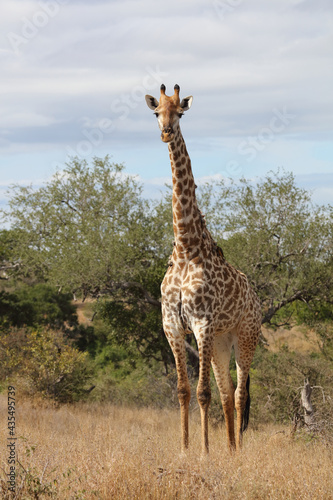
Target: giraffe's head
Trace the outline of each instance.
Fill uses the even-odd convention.
[[[174,95],[169,97],[165,93],[166,88],[163,83],[160,88],[161,92],[160,99],[159,101],[151,95],[146,95],[145,97],[148,107],[153,110],[155,115],[157,116],[159,127],[161,131],[161,138],[163,142],[171,142],[175,136],[175,130],[182,115],[186,111],[191,107],[193,97],[189,96],[185,98],[180,102],[179,94],[180,88],[177,84],[174,87]]]

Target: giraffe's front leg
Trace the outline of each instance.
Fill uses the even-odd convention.
[[[181,449],[183,453],[189,447],[189,427],[188,422],[189,404],[191,395],[190,386],[187,373],[186,360],[186,352],[183,334],[174,331],[165,327],[165,333],[168,340],[174,356],[176,365],[178,381],[177,385],[177,389],[181,415]]]

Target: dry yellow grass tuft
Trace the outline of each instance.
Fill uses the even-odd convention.
[[[200,459],[200,426],[197,414],[192,414],[190,424],[190,450],[186,456],[180,456],[180,429],[178,412],[115,407],[110,405],[80,405],[57,408],[34,408],[28,403],[20,402],[18,397],[17,412],[18,458],[23,467],[17,479],[17,498],[102,499],[262,499],[333,499],[332,450],[323,443],[294,441],[289,436],[289,429],[270,426],[257,430],[249,430],[244,437],[244,448],[242,453],[231,456],[227,449],[224,429],[210,428],[211,453],[208,458]],[[0,443],[1,467],[6,471],[6,400],[2,395],[0,402],[1,439]],[[5,493],[5,475],[2,470],[1,481],[3,498],[12,498]]]

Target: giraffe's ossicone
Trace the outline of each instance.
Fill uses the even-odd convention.
[[[199,355],[199,379],[197,389],[197,396],[201,412],[203,452],[208,452],[208,411],[211,397],[210,380],[210,368],[212,364],[224,411],[229,447],[233,449],[241,446],[242,433],[246,428],[248,423],[250,399],[249,392],[249,371],[260,333],[262,316],[259,300],[244,274],[237,270],[225,260],[222,250],[216,244],[206,226],[206,222],[197,205],[194,180],[190,160],[178,121],[192,105],[192,95],[180,101],[179,94],[179,86],[175,84],[173,96],[167,96],[163,84],[159,101],[150,95],[145,96],[147,104],[157,117],[162,141],[168,143],[172,172],[173,194],[172,199],[174,236],[175,242],[168,269],[161,285],[163,328],[175,358],[178,378],[178,394],[181,411],[182,449],[187,449],[189,440],[188,423],[188,412],[190,397],[190,388],[186,365],[185,335],[192,332],[196,339]],[[231,379],[229,366],[232,347],[234,349],[237,368],[237,386],[236,391]],[[237,412],[236,437],[234,429],[234,411],[235,407]]]

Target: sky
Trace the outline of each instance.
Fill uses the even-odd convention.
[[[174,84],[180,84],[181,98],[193,94],[193,103],[180,122],[192,163],[196,182],[217,181],[223,177],[256,179],[280,168],[294,173],[297,185],[312,191],[315,203],[333,203],[333,2],[329,0],[170,0],[166,2],[147,0],[38,0],[2,0],[0,24],[0,206],[8,203],[8,190],[13,183],[38,187],[49,180],[73,155],[91,162],[92,158],[110,155],[112,161],[125,164],[125,173],[136,176],[143,185],[145,196],[158,198],[171,177],[167,145],[162,143],[156,119],[146,105],[145,93],[159,98],[160,84],[165,83],[167,95],[172,95]]]

